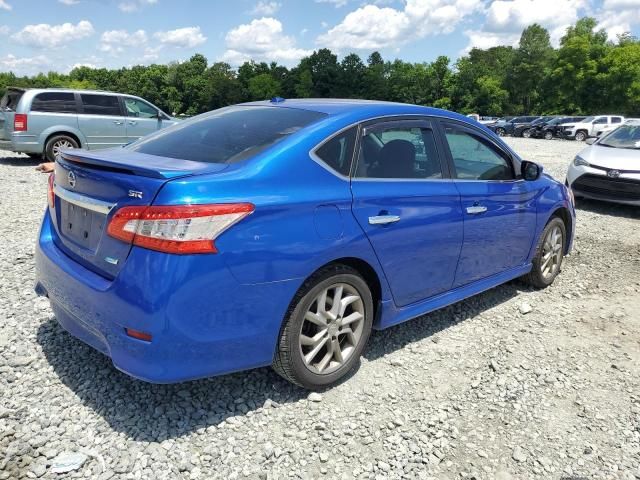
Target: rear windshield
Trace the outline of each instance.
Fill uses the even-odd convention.
[[[15,111],[16,108],[20,99],[25,92],[21,90],[17,90],[9,89],[5,94],[0,101],[0,110],[4,110]]]
[[[210,163],[233,163],[251,157],[289,135],[327,115],[322,113],[304,110],[276,107],[248,106],[235,106],[223,108],[181,123],[131,144],[128,149],[145,154]]]

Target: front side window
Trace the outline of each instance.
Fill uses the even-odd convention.
[[[433,132],[430,128],[420,127],[401,126],[395,127],[391,126],[387,128],[369,130],[362,138],[355,177],[364,178],[413,179],[439,179],[443,177],[440,161],[438,156]]]
[[[117,96],[110,95],[88,94],[81,94],[83,109],[84,114],[97,115],[117,116],[121,116],[122,114],[119,101]]]
[[[487,140],[478,135],[453,126],[445,126],[445,133],[455,168],[455,178],[466,180],[511,180],[515,178],[511,162],[504,154],[500,152]]]
[[[60,113],[77,113],[77,108],[74,94],[70,92],[45,92],[35,96],[32,102],[31,111],[37,112]]]
[[[154,108],[147,103],[137,99],[125,97],[124,102],[127,114],[129,117],[148,118],[158,118],[158,110]]]
[[[316,156],[331,168],[344,176],[349,176],[357,132],[357,128],[353,127],[335,136],[325,143],[315,151]]]
[[[185,121],[146,137],[125,147],[133,151],[153,155],[209,163],[234,163],[251,157],[310,124],[324,118],[326,114],[314,111],[281,107],[236,106],[219,109]]]
[[[594,121],[593,124],[606,124],[607,122],[607,118],[605,117],[601,117],[603,118],[599,118]]]

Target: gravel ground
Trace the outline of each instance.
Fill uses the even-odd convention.
[[[46,176],[34,172],[34,160],[0,151],[0,427],[0,478],[183,479],[375,478],[492,479],[640,479],[640,210],[594,202],[579,202],[576,246],[553,287],[536,292],[515,281],[424,317],[373,335],[359,371],[339,387],[312,395],[288,384],[267,368],[179,385],[163,386],[138,382],[113,369],[108,359],[65,333],[56,323],[45,299],[35,297],[33,248],[46,197]],[[563,179],[567,165],[582,146],[576,142],[508,139],[524,157],[539,162],[558,179]],[[56,474],[53,467],[64,452],[76,453],[82,465],[68,474]]]

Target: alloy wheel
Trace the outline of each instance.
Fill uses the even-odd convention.
[[[65,139],[60,139],[55,142],[52,147],[52,151],[55,158],[57,159],[61,153],[62,149],[69,149],[74,148],[74,146],[69,140]]]
[[[554,226],[547,234],[544,240],[542,251],[542,256],[540,264],[541,272],[544,278],[549,278],[557,272],[560,267],[562,259],[564,241],[562,232],[559,226]]]
[[[525,129],[522,133],[522,137],[525,138],[530,138],[531,136],[531,130],[529,129]]]
[[[496,132],[500,137],[505,136],[506,132],[503,128],[498,128],[497,130],[496,128]]]
[[[338,369],[347,362],[356,350],[363,336],[365,312],[363,300],[357,290],[351,285],[344,283],[338,283],[328,287],[319,293],[311,304],[304,316],[299,337],[299,346],[304,364],[312,372],[318,374],[328,374]]]
[[[546,133],[545,131],[544,138],[547,140],[552,140],[553,138],[553,133],[551,131],[547,131]]]

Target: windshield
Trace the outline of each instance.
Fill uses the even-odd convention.
[[[631,149],[640,149],[640,124],[634,125],[623,125],[614,130],[598,142],[598,145],[609,147]]]
[[[125,148],[136,152],[158,156],[209,163],[232,163],[246,159],[256,154],[309,124],[327,116],[319,112],[281,107],[259,106],[235,106],[224,108],[202,115],[181,123],[135,142]]]

